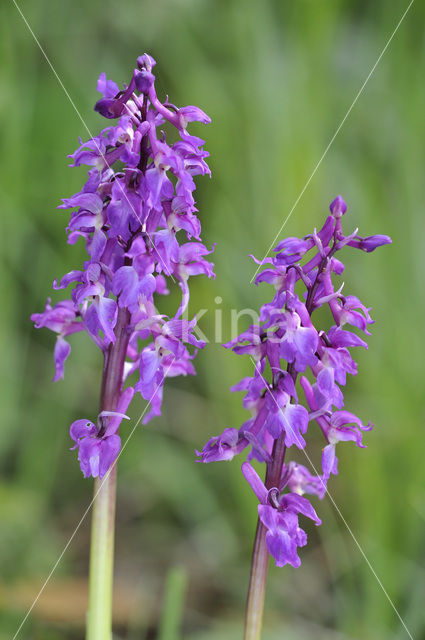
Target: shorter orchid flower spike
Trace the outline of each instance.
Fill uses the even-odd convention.
[[[301,565],[297,550],[306,544],[307,536],[298,523],[300,514],[312,520],[318,525],[320,521],[306,494],[324,498],[330,476],[338,473],[337,448],[350,441],[363,449],[363,434],[372,428],[371,423],[365,424],[354,414],[344,409],[343,389],[349,376],[357,375],[357,366],[351,351],[358,347],[368,348],[367,342],[354,331],[360,330],[367,338],[372,320],[369,308],[353,295],[346,295],[341,283],[334,282],[344,272],[344,264],[336,257],[343,248],[352,247],[368,252],[391,242],[390,237],[381,235],[361,237],[355,231],[345,236],[342,227],[342,217],[347,213],[347,205],[341,196],[337,196],[330,205],[330,212],[320,230],[301,238],[290,237],[279,242],[272,256],[256,263],[267,266],[257,277],[256,284],[264,282],[273,285],[273,299],[260,308],[260,321],[223,346],[239,354],[248,354],[254,365],[253,375],[242,380],[231,389],[245,392],[244,406],[252,416],[238,429],[229,426],[222,434],[210,439],[197,455],[201,462],[229,460],[246,450],[248,461],[243,463],[242,472],[257,497],[259,518],[266,529],[267,548],[278,566],[289,564],[295,567]],[[287,458],[293,448],[304,451],[314,422],[323,438],[321,473]],[[321,327],[313,321],[313,313],[319,308],[328,308],[333,322],[330,327]],[[250,462],[255,461],[267,464],[266,481],[262,481]]]

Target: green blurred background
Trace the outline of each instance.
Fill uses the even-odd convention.
[[[119,83],[127,81],[137,56],[147,50],[157,59],[158,93],[178,105],[198,104],[212,116],[212,126],[191,128],[206,139],[214,178],[199,180],[198,200],[205,244],[215,243],[216,281],[193,278],[191,310],[209,309],[199,325],[213,339],[215,311],[222,309],[225,340],[230,338],[230,309],[256,308],[272,296],[270,287],[249,285],[256,268],[247,254],[264,255],[406,7],[407,0],[363,2],[356,0],[172,0],[143,1],[22,0],[19,5],[91,131],[107,126],[93,110],[97,75],[102,71]],[[302,236],[321,224],[332,198],[340,192],[349,203],[345,229],[359,227],[361,234],[388,233],[394,244],[369,255],[346,250],[345,289],[373,307],[374,326],[368,352],[358,352],[359,374],[347,388],[346,407],[376,424],[363,451],[350,444],[340,446],[340,474],[329,483],[330,492],[414,638],[425,638],[424,593],[425,589],[423,399],[424,236],[425,86],[424,5],[416,1],[282,233]],[[86,336],[75,335],[64,381],[52,385],[54,335],[33,329],[28,315],[42,310],[53,279],[82,263],[83,249],[66,245],[64,229],[68,215],[55,209],[61,198],[80,190],[85,170],[68,169],[66,156],[87,133],[12,2],[4,0],[0,8],[1,94],[1,252],[0,609],[0,639],[11,638],[91,500],[92,482],[83,479],[70,446],[68,426],[76,418],[97,414],[101,358]],[[197,378],[167,381],[163,416],[138,429],[120,459],[117,518],[115,624],[116,638],[177,640],[161,620],[168,584],[169,618],[187,586],[180,639],[201,640],[240,639],[256,513],[255,498],[241,477],[240,460],[207,466],[194,463],[194,449],[227,426],[239,426],[246,417],[239,394],[229,394],[229,387],[252,370],[249,358],[236,357],[212,342],[197,356]],[[264,639],[403,639],[409,637],[337,512],[327,498],[315,505],[324,524],[311,530],[301,569],[270,569]],[[83,639],[90,517],[85,518],[18,637],[37,640]],[[135,421],[145,405],[138,398],[130,411]],[[318,442],[308,453],[320,461]]]

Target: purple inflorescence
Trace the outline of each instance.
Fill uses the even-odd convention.
[[[55,290],[74,285],[70,298],[53,306],[49,298],[44,312],[31,315],[36,327],[46,327],[58,334],[54,355],[56,370],[54,380],[63,379],[65,362],[71,350],[67,337],[76,332],[85,331],[105,354],[105,362],[119,335],[124,344],[124,379],[139,370],[140,376],[134,387],[127,387],[117,402],[116,412],[101,412],[96,425],[87,420],[78,420],[71,425],[70,433],[78,450],[80,465],[85,476],[103,476],[116,458],[121,445],[118,429],[135,389],[151,404],[143,423],[161,412],[162,388],[165,377],[195,374],[192,362],[197,348],[205,346],[193,333],[197,321],[184,318],[189,302],[188,278],[201,273],[214,278],[213,264],[205,259],[210,252],[200,239],[201,227],[194,198],[195,176],[209,174],[203,140],[186,132],[188,122],[210,123],[210,118],[196,106],[178,108],[167,101],[160,103],[155,90],[154,59],[146,54],[138,58],[130,83],[122,90],[102,73],[96,87],[103,96],[95,105],[95,110],[108,119],[118,119],[117,123],[85,142],[71,155],[73,166],[89,165],[88,180],[80,192],[64,200],[60,208],[72,210],[67,231],[69,244],[75,244],[82,236],[89,256],[81,270],[73,270],[53,285]],[[181,303],[172,318],[158,313],[154,304],[158,297],[169,293],[167,283],[171,280],[178,283],[182,291]],[[176,141],[167,145],[163,125],[174,128]]]
[[[258,263],[269,265],[257,276],[256,283],[267,282],[275,287],[273,302],[262,305],[259,322],[224,346],[240,354],[249,354],[255,366],[253,375],[240,381],[231,391],[245,391],[244,406],[252,414],[240,429],[228,428],[219,436],[210,439],[198,455],[202,462],[229,460],[249,447],[248,460],[242,466],[243,473],[259,500],[258,515],[266,530],[267,546],[277,565],[300,565],[297,548],[306,545],[306,533],[297,525],[300,512],[320,525],[320,520],[304,494],[314,494],[323,499],[330,474],[337,474],[336,444],[351,440],[361,448],[363,432],[373,428],[370,423],[366,425],[355,415],[343,409],[344,401],[342,388],[346,383],[347,374],[356,375],[358,369],[349,349],[360,346],[367,348],[367,343],[351,329],[359,329],[369,336],[368,325],[373,323],[368,310],[356,296],[344,296],[341,287],[335,291],[332,276],[341,274],[345,267],[335,254],[347,245],[369,252],[382,245],[391,243],[391,238],[381,235],[362,238],[356,232],[346,237],[342,229],[342,217],[348,207],[340,195],[330,205],[331,212],[321,230],[301,239],[291,237],[280,242],[275,249],[276,255]],[[313,474],[301,464],[284,461],[286,450],[293,446],[305,449],[307,428],[312,420],[318,424],[324,437],[321,475]],[[326,331],[316,328],[312,320],[313,312],[322,307],[329,307],[334,324]],[[250,463],[254,459],[268,465],[264,484]],[[303,392],[306,406],[300,403],[297,395]]]

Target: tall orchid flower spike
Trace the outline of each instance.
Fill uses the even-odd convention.
[[[257,277],[256,283],[265,282],[274,286],[274,298],[260,308],[260,322],[224,346],[239,354],[249,354],[254,365],[253,375],[240,381],[231,391],[245,391],[244,406],[252,415],[239,429],[227,428],[221,435],[211,438],[198,454],[201,462],[229,460],[247,449],[248,461],[243,463],[242,471],[258,500],[258,522],[253,554],[246,617],[245,640],[260,639],[269,554],[278,566],[289,564],[297,568],[301,563],[297,549],[307,544],[307,535],[299,525],[299,519],[310,518],[318,526],[321,522],[305,494],[315,495],[323,499],[330,476],[338,473],[337,449],[345,442],[350,441],[363,448],[363,432],[372,428],[371,424],[366,425],[354,414],[344,409],[343,388],[347,381],[347,374],[357,375],[357,367],[350,350],[357,347],[367,348],[367,344],[354,330],[370,335],[368,328],[373,321],[367,308],[357,297],[343,294],[341,285],[335,288],[334,281],[344,271],[344,265],[335,255],[347,246],[370,252],[380,246],[391,243],[389,236],[379,235],[362,238],[355,232],[347,236],[343,233],[342,220],[348,206],[339,195],[330,205],[330,213],[321,230],[301,238],[287,238],[276,246],[274,256],[258,263],[268,265]],[[304,451],[308,438],[308,427],[313,421],[323,434],[322,473],[312,472],[306,467],[287,459],[292,447]],[[313,312],[322,307],[328,307],[334,324],[327,329],[313,324]],[[264,484],[250,463],[254,460],[267,464]],[[299,400],[299,393],[304,394],[305,402]]]
[[[103,97],[95,104],[95,111],[113,122],[96,136],[83,142],[71,156],[73,166],[88,165],[88,179],[80,192],[64,199],[59,208],[71,210],[67,231],[68,243],[84,242],[88,257],[80,269],[74,269],[53,285],[55,290],[73,289],[67,299],[52,304],[49,298],[43,312],[31,315],[36,328],[46,327],[57,334],[54,356],[56,380],[64,377],[64,367],[70,353],[72,334],[84,331],[102,351],[104,362],[99,415],[95,421],[75,420],[69,431],[83,475],[96,478],[95,489],[88,626],[88,640],[111,638],[111,596],[115,482],[115,462],[121,448],[120,426],[134,393],[139,392],[148,403],[149,411],[142,422],[160,414],[165,379],[172,376],[194,374],[193,358],[204,343],[195,337],[196,319],[189,320],[184,317],[189,303],[189,278],[201,274],[214,278],[213,265],[205,258],[211,251],[201,242],[201,228],[194,196],[196,175],[210,175],[203,140],[188,133],[190,122],[210,123],[210,119],[199,107],[189,106],[180,109],[169,103],[160,101],[155,90],[154,59],[146,54],[138,58],[128,85],[121,89],[102,73],[96,87]],[[155,308],[161,297],[168,294],[170,285],[178,284],[183,295],[173,317],[160,315]],[[175,142],[167,143],[162,125],[173,127]],[[133,372],[138,374],[138,379],[124,388],[124,384]]]

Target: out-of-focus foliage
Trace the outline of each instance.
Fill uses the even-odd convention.
[[[106,125],[93,110],[97,76],[102,70],[119,83],[127,81],[137,55],[147,51],[158,60],[159,91],[178,105],[198,104],[211,115],[214,124],[199,130],[211,152],[212,181],[199,180],[199,204],[206,243],[216,242],[216,280],[194,279],[191,310],[208,309],[199,324],[211,342],[197,358],[198,377],[167,383],[164,416],[137,430],[120,458],[117,519],[115,625],[117,638],[156,638],[168,568],[182,565],[189,579],[182,636],[191,640],[240,639],[252,541],[255,525],[255,499],[242,479],[237,461],[206,466],[194,463],[193,450],[226,426],[239,426],[246,417],[237,396],[227,389],[250,370],[249,358],[238,358],[214,343],[215,317],[220,309],[223,320],[223,340],[230,339],[230,309],[257,308],[271,293],[250,283],[256,267],[247,255],[264,256],[407,5],[407,0],[360,2],[353,0],[252,0],[72,1],[22,0],[20,6],[91,132]],[[359,353],[359,376],[350,381],[346,407],[376,423],[363,452],[348,444],[340,448],[340,474],[328,488],[345,519],[415,639],[423,636],[425,473],[423,438],[424,392],[424,248],[425,81],[424,5],[416,1],[279,237],[305,234],[321,224],[330,201],[340,192],[350,205],[345,224],[365,234],[390,233],[394,243],[369,256],[346,250],[346,287],[374,309],[369,352]],[[91,500],[91,482],[83,479],[70,447],[67,426],[80,416],[94,417],[97,411],[101,361],[86,336],[75,336],[64,382],[51,385],[53,335],[32,328],[28,315],[43,308],[52,280],[82,262],[82,248],[65,245],[66,213],[54,210],[61,198],[79,190],[84,174],[67,166],[66,155],[88,134],[11,1],[0,6],[1,246],[0,610],[0,639],[11,638]],[[324,525],[313,531],[299,570],[271,568],[264,638],[404,639],[408,636],[338,513],[327,498],[316,507]],[[82,639],[90,520],[85,518],[19,637],[45,640]],[[131,410],[135,421],[145,405],[137,399]],[[124,439],[135,423],[123,427]],[[250,322],[242,316],[240,330]]]

